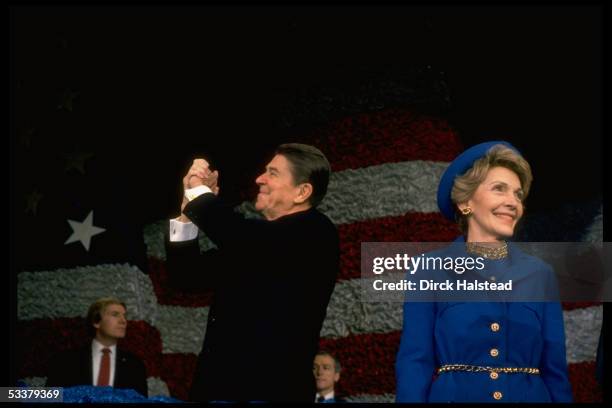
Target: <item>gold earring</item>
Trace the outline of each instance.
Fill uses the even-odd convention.
[[[463,209],[462,208],[461,213],[466,216],[467,216],[471,214],[472,213],[472,209],[469,207],[467,207]]]

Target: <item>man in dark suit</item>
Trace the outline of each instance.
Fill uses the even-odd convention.
[[[318,347],[319,336],[339,268],[339,242],[337,230],[331,221],[315,208],[326,194],[331,167],[322,152],[311,146],[299,144],[287,144],[277,147],[276,154],[256,180],[259,190],[254,207],[263,214],[264,219],[246,218],[218,199],[217,171],[211,172],[205,159],[196,159],[183,181],[185,193],[180,218],[170,221],[170,235],[167,244],[167,264],[171,275],[191,284],[199,279],[214,290],[214,301],[209,312],[205,339],[191,387],[190,399],[197,401],[258,401],[311,402],[316,391],[312,370],[312,362]],[[200,254],[197,238],[199,228],[215,243],[218,249]]]
[[[126,388],[135,390],[144,396],[148,396],[145,366],[139,358],[128,352],[117,348],[117,340],[125,337],[127,324],[125,304],[116,298],[107,297],[96,300],[88,310],[87,321],[93,335],[95,329],[94,339],[83,348],[67,351],[58,355],[51,361],[46,387],[66,387],[80,385],[112,386],[116,388]]]
[[[315,403],[342,403],[347,401],[335,392],[335,384],[340,380],[341,365],[337,358],[327,351],[323,350],[320,350],[315,357],[313,365],[313,372],[316,382],[317,392],[315,396]]]

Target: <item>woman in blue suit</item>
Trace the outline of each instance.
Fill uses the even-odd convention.
[[[562,310],[559,302],[405,302],[402,337],[396,362],[397,402],[572,402],[572,397],[567,368]],[[463,235],[457,239],[453,252],[459,247],[465,256],[485,258],[487,279],[493,281],[503,272],[521,274],[522,278],[537,277],[534,281],[554,282],[554,274],[548,265],[505,241],[513,236],[515,227],[523,214],[523,203],[528,194],[532,179],[530,166],[515,148],[506,142],[486,142],[468,149],[452,162],[442,177],[438,190],[438,205],[445,216],[458,222]]]

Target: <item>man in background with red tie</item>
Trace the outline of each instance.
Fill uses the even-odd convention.
[[[89,308],[87,316],[87,322],[95,338],[82,349],[68,351],[59,355],[51,361],[46,387],[67,387],[79,385],[111,386],[115,388],[126,388],[135,390],[144,396],[148,396],[145,366],[141,360],[131,353],[117,348],[117,340],[125,337],[127,325],[127,309],[125,304],[117,298],[106,297],[96,300]]]

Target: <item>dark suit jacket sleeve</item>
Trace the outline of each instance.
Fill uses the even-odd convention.
[[[244,244],[258,237],[253,233],[249,227],[256,224],[260,226],[267,223],[256,222],[256,220],[248,220],[241,214],[235,211],[231,207],[224,205],[213,193],[206,193],[199,196],[187,204],[183,212],[201,230],[222,250],[231,247]]]
[[[314,209],[288,215],[272,222],[265,220],[247,218],[230,207],[225,205],[211,192],[199,196],[187,204],[183,212],[202,231],[211,239],[221,252],[234,254],[244,259],[250,259],[258,274],[279,270],[279,266],[293,263],[295,259],[302,258],[304,253],[316,253],[317,257],[311,257],[307,262],[303,262],[297,270],[303,271],[309,277],[307,281],[312,281],[311,269],[304,267],[308,264],[320,271],[319,275],[332,279],[331,291],[338,271],[338,255],[339,247],[337,231],[329,219]],[[258,265],[260,255],[260,251],[267,251],[272,247],[283,257],[282,261],[277,259],[276,265]],[[233,268],[233,272],[249,274],[254,268]],[[217,270],[222,272],[232,266],[223,264],[221,258],[217,265]],[[224,278],[219,276],[219,280]]]
[[[83,349],[65,351],[56,355],[50,360],[46,385],[48,387],[67,387],[79,385],[91,385],[91,356],[89,346]]]
[[[168,225],[165,231],[166,266],[168,270],[168,280],[170,285],[185,292],[198,291],[214,288],[217,282],[220,259],[219,251],[214,248],[201,254],[198,239],[176,242],[169,241],[169,229]]]
[[[141,394],[146,397],[148,397],[148,390],[146,369],[144,363],[138,358],[134,356],[134,389]]]
[[[143,396],[148,397],[147,375],[145,366],[141,359],[131,353],[125,351],[121,351],[118,357],[116,369],[116,375],[114,387],[119,388],[134,389]]]
[[[64,378],[64,370],[60,369],[62,367],[59,355],[55,355],[50,359],[48,373],[46,383],[46,387],[58,387],[63,386],[67,383]]]

